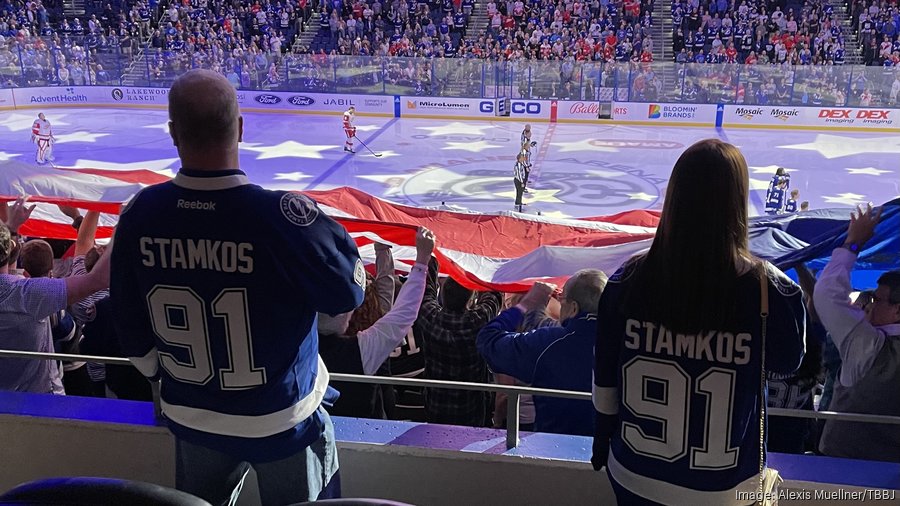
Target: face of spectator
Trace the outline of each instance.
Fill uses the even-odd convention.
[[[900,322],[900,303],[891,303],[890,299],[891,291],[889,286],[885,285],[878,285],[871,303],[866,308],[866,315],[870,323],[874,326],[881,326]]]
[[[567,298],[568,287],[564,287],[563,293],[559,298],[560,307],[559,312],[559,321],[562,322],[577,315],[579,311],[579,308],[577,303]]]

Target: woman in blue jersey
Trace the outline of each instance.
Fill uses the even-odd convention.
[[[698,142],[685,151],[674,166],[656,236],[649,251],[626,262],[609,281],[599,304],[593,400],[597,416],[592,462],[596,470],[605,465],[620,505],[656,504],[734,506],[751,504],[758,488],[761,457],[760,431],[761,379],[764,355],[766,371],[786,373],[796,370],[804,353],[805,311],[800,288],[776,268],[753,257],[748,248],[748,168],[737,147],[712,139]],[[767,335],[763,349],[761,311],[761,278],[765,276],[768,298]]]

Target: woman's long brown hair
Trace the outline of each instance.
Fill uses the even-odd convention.
[[[695,143],[683,153],[673,168],[658,229],[651,247],[634,274],[635,278],[625,302],[626,314],[665,324],[672,331],[689,332],[719,328],[733,311],[735,285],[740,269],[741,258],[752,259],[748,246],[748,210],[749,176],[745,158],[735,146],[716,139],[709,139]]]

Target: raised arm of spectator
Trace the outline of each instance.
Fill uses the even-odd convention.
[[[375,247],[376,257],[375,262],[376,266],[375,287],[375,292],[382,312],[385,313],[389,312],[393,306],[395,289],[394,264],[391,247],[376,242]],[[425,265],[427,269],[427,263]]]
[[[465,313],[465,322],[471,328],[484,326],[498,315],[502,304],[502,296],[499,292],[487,291],[485,292],[479,292],[474,307]]]
[[[67,305],[72,305],[93,294],[110,286],[110,261],[113,248],[113,241],[111,241],[102,255],[95,265],[91,272],[81,276],[70,276],[65,278],[67,293]]]
[[[547,347],[556,338],[549,332],[516,332],[523,320],[525,314],[539,307],[545,308],[556,286],[537,281],[516,306],[504,311],[482,328],[478,334],[476,342],[477,349],[494,372],[510,375],[526,383],[532,383],[534,370],[538,360]]]
[[[435,257],[429,259],[428,270],[423,298],[420,310],[420,315],[424,318],[429,319],[442,309],[438,301],[438,279],[439,265]]]
[[[75,257],[69,277],[84,276],[87,272],[85,255],[94,247],[95,234],[99,217],[99,212],[89,211],[83,219],[75,208],[68,208],[75,213],[66,212],[61,205],[60,209],[70,216],[76,216],[73,226],[78,226],[78,233],[74,249]],[[85,323],[93,320],[96,314],[95,309],[95,302],[108,294],[101,293],[90,295],[70,305],[73,317],[80,323]]]
[[[885,341],[885,333],[875,327],[867,320],[863,311],[850,304],[849,295],[852,290],[850,275],[857,259],[857,254],[874,234],[874,230],[880,218],[880,211],[873,211],[871,203],[865,211],[861,207],[852,215],[845,246],[834,250],[831,259],[823,271],[814,291],[814,301],[823,324],[830,335],[841,356],[842,362],[839,381],[846,386],[852,386],[869,371]]]
[[[75,244],[74,254],[76,257],[86,255],[94,246],[100,213],[96,211],[88,211],[85,215],[78,228],[78,232]]]
[[[368,375],[373,375],[396,347],[400,345],[416,320],[425,289],[426,279],[426,268],[435,244],[435,237],[431,231],[423,227],[419,229],[416,238],[417,258],[408,279],[399,292],[395,306],[386,314],[367,329],[358,333],[359,345],[364,373]]]

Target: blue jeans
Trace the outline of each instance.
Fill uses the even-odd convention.
[[[324,424],[323,435],[307,448],[287,458],[273,462],[249,463],[219,451],[176,438],[176,488],[206,500],[215,506],[236,504],[245,478],[251,467],[256,471],[262,506],[278,506],[323,499],[341,498],[340,480],[334,434],[334,427],[329,416],[320,409]]]

